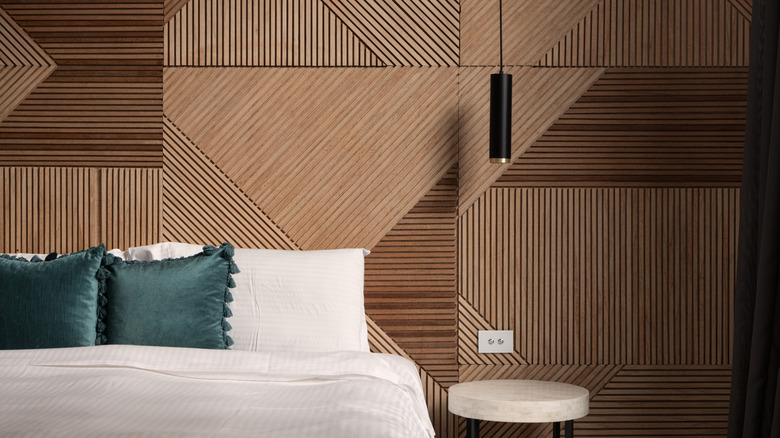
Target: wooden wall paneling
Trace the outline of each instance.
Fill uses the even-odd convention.
[[[381,66],[385,65],[343,21],[320,0],[223,0],[191,0],[182,5],[171,5],[181,7],[165,24],[164,37],[165,56],[164,60],[165,66],[323,66],[334,67],[357,66]]]
[[[532,1],[508,1],[503,3],[503,47],[504,65],[533,65],[590,11],[603,0],[534,0]],[[491,0],[461,0],[461,66],[497,66],[499,62],[499,2]]]
[[[439,180],[455,163],[457,158],[457,70],[452,68],[426,69],[209,69],[167,68],[165,83],[165,113],[234,182],[303,249],[343,247],[373,247]]]
[[[504,69],[513,76],[513,103],[512,114],[513,130],[512,161],[516,161],[553,122],[591,86],[602,73],[602,69],[545,69],[516,67]],[[460,214],[466,211],[510,165],[492,164],[488,158],[489,128],[489,100],[490,74],[495,72],[493,68],[463,68],[460,73],[459,86],[460,101],[459,105],[460,189]]]
[[[99,167],[160,167],[162,163],[162,2],[158,0],[140,0],[132,3],[116,0],[95,3],[2,0],[0,6],[38,46],[44,50],[56,65],[56,69],[4,118],[0,126],[0,165],[94,166]]]
[[[104,243],[108,249],[115,248],[125,249],[130,247],[153,244],[161,241],[161,207],[162,173],[161,169],[136,168],[106,168],[97,170],[97,185],[91,194],[99,200],[98,216],[96,221],[100,226],[99,242]]]
[[[740,12],[743,16],[749,20],[751,20],[752,14],[752,8],[753,0],[729,0],[729,3]]]
[[[457,364],[447,364],[441,365],[431,365],[424,367],[417,365],[419,371],[429,413],[437,436],[453,436],[457,431],[457,420],[454,415],[449,413],[447,407],[447,393],[446,388],[457,382],[458,374]],[[369,316],[366,316],[369,341],[372,352],[398,355],[411,361],[415,360]],[[438,370],[439,378],[435,377],[427,371],[431,368]],[[442,371],[446,368],[449,375],[443,375]]]
[[[598,66],[687,66],[692,67],[715,66],[747,66],[749,61],[750,20],[744,2],[719,0],[604,0],[589,12],[537,62],[541,66],[593,67]]]
[[[54,62],[13,20],[4,10],[0,7],[0,122],[34,89],[54,71],[56,67]]]
[[[489,354],[479,353],[478,342],[478,330],[514,330],[515,324],[506,325],[505,328],[501,325],[493,326],[461,295],[458,301],[459,314],[458,325],[458,364],[521,365],[529,363],[516,351],[510,354]],[[515,296],[509,295],[507,300],[512,302]]]
[[[506,171],[494,185],[498,187],[607,186],[697,186],[725,186],[736,187],[740,186],[748,72],[745,68],[715,69],[609,69],[524,153]]]
[[[164,22],[167,23],[175,16],[182,7],[191,0],[164,0]]]
[[[384,64],[391,66],[459,66],[459,32],[460,4],[454,0],[405,0],[399,1],[377,0],[321,0],[358,35],[361,40],[375,53]]]
[[[457,258],[456,257],[457,171],[454,165],[447,173],[372,249],[365,262],[365,311],[414,361],[442,384],[457,383],[457,327],[458,317],[455,293]]]
[[[0,204],[3,208],[0,225],[1,252],[47,253],[53,251],[64,253],[78,251],[103,242],[109,249],[149,244],[159,241],[160,193],[160,169],[110,169],[63,167],[0,167],[2,178],[0,182]]]
[[[231,181],[208,158],[170,119],[166,118],[164,128],[165,161],[163,180],[163,236],[165,240],[214,245],[227,241],[239,247],[295,250],[298,246],[278,226]]]
[[[597,437],[612,436],[632,437],[647,436],[725,436],[727,427],[731,373],[730,365],[690,366],[648,366],[626,365],[597,393],[592,395],[589,415],[575,422],[576,435]]]
[[[459,265],[471,267],[460,271],[459,294],[493,325],[500,320],[515,320],[514,329],[520,354],[532,364],[588,363],[679,364],[729,364],[731,353],[730,303],[733,296],[734,249],[737,233],[738,189],[718,188],[629,189],[589,188],[528,188],[512,189],[492,188],[460,218]],[[515,244],[508,246],[495,237],[503,235]],[[494,303],[516,303],[513,307]]]

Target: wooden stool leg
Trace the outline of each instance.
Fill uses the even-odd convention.
[[[573,438],[573,420],[569,420],[565,422],[565,438]]]
[[[553,438],[560,438],[560,423],[556,422],[554,422],[553,425]]]
[[[467,438],[479,438],[479,419],[466,418],[467,426]]]

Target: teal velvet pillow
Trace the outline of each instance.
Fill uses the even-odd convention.
[[[88,346],[104,343],[102,316],[106,310],[98,304],[105,304],[105,298],[100,296],[104,285],[98,276],[105,253],[103,244],[83,251],[62,256],[58,259],[54,253],[44,261],[36,258],[32,261],[0,254],[0,349],[22,349]]]
[[[106,258],[106,294],[107,298],[106,335],[110,344],[124,344],[221,349],[227,349],[233,342],[226,332],[231,328],[225,318],[232,315],[227,303],[233,300],[229,288],[236,287],[231,275],[239,271],[232,259],[234,251],[231,245],[223,244],[218,248],[210,246],[203,247],[203,252],[190,257],[149,261],[124,261],[107,253]]]

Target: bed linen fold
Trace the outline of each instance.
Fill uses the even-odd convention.
[[[351,437],[432,437],[433,433],[417,369],[410,361],[395,355],[349,351],[322,353],[288,352],[255,352],[119,345],[78,348],[0,351],[0,436],[164,436]]]

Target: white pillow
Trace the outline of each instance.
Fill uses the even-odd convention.
[[[369,252],[361,249],[344,249],[313,251],[296,251],[236,248],[233,259],[242,272],[232,275],[237,285],[231,291],[235,301],[229,304],[233,315],[228,320],[233,328],[229,333],[235,342],[231,349],[254,351],[335,351],[342,350],[369,351],[363,294],[364,270],[364,257]],[[118,250],[110,252],[127,260],[149,260],[190,256],[201,251],[203,246],[188,244],[166,242],[148,246],[131,248],[124,252]]]

